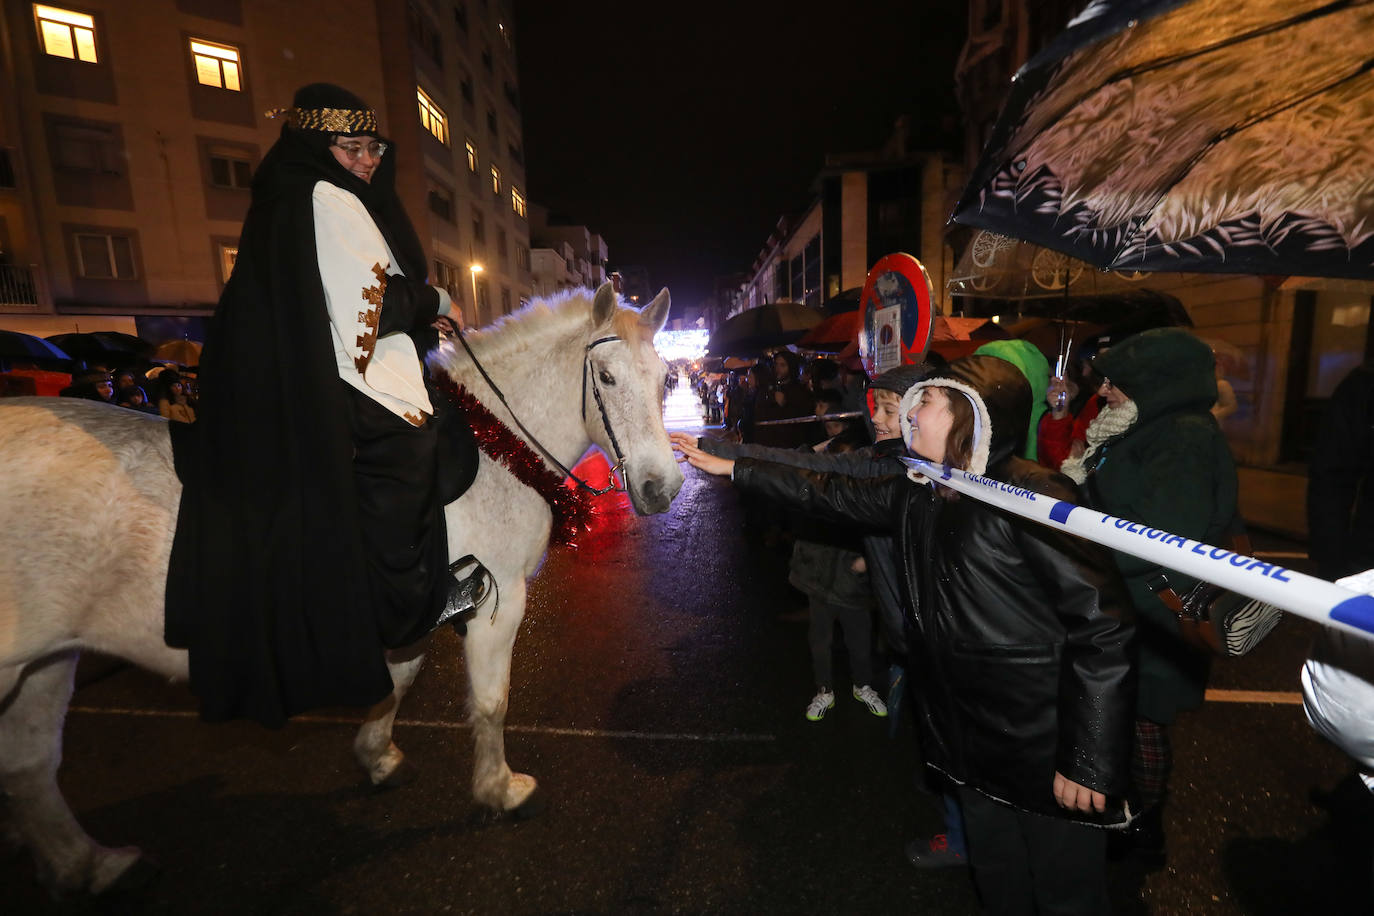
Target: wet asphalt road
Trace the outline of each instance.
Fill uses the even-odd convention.
[[[536,581],[515,655],[506,744],[511,767],[540,778],[542,811],[526,820],[493,820],[475,809],[469,798],[470,736],[463,724],[464,678],[457,636],[441,633],[401,714],[395,737],[421,774],[409,787],[378,793],[365,787],[349,751],[358,716],[346,709],[308,717],[276,732],[241,724],[201,726],[188,693],[129,668],[106,673],[89,663],[68,720],[61,782],[85,829],[107,845],[138,844],[162,864],[161,877],[143,892],[100,905],[50,903],[25,856],[0,860],[0,912],[613,914],[618,913],[970,913],[977,903],[964,870],[917,873],[902,858],[903,842],[940,829],[935,807],[917,788],[916,747],[904,721],[894,733],[841,691],[836,708],[819,724],[802,718],[812,691],[801,598],[786,587],[781,559],[746,547],[731,485],[691,471],[669,514],[642,519],[612,505],[576,549],[554,548]],[[1349,768],[1340,754],[1313,736],[1292,696],[1311,627],[1288,619],[1251,658],[1216,666],[1214,689],[1279,692],[1262,700],[1227,692],[1178,724],[1168,869],[1147,875],[1125,863],[1110,870],[1117,913],[1359,913],[1374,909],[1348,890],[1350,870],[1323,814],[1307,800],[1310,787],[1333,785]],[[685,392],[674,399],[668,425],[683,429],[699,421]],[[1257,549],[1302,549],[1260,537]],[[836,681],[847,683],[842,651]]]

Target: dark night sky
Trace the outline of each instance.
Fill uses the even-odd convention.
[[[654,285],[670,287],[676,308],[699,304],[717,275],[748,269],[780,215],[798,213],[811,199],[810,187],[826,153],[873,150],[885,142],[899,113],[911,113],[928,147],[946,146],[958,120],[951,75],[965,32],[964,4],[951,0],[810,3],[732,2],[660,3],[618,0],[589,3],[516,0],[516,24],[530,201],[549,207],[554,220],[586,225],[606,237],[612,267],[644,264]]]

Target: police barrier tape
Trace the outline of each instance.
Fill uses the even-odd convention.
[[[1051,527],[1060,528],[1103,545],[1210,582],[1322,624],[1370,638],[1374,633],[1374,596],[1354,592],[1333,583],[1229,550],[1115,517],[999,481],[916,458],[903,458],[903,463],[930,478],[961,493]]]

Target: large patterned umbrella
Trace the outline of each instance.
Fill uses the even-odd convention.
[[[1356,0],[1093,0],[1059,37],[1019,71],[991,138],[955,213],[954,220],[1027,240],[1117,271],[1193,271],[1374,278],[1374,2]]]

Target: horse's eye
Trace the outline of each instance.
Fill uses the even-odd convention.
[[[613,376],[607,371],[603,369],[599,371],[599,378],[605,385],[614,386],[616,382]]]

